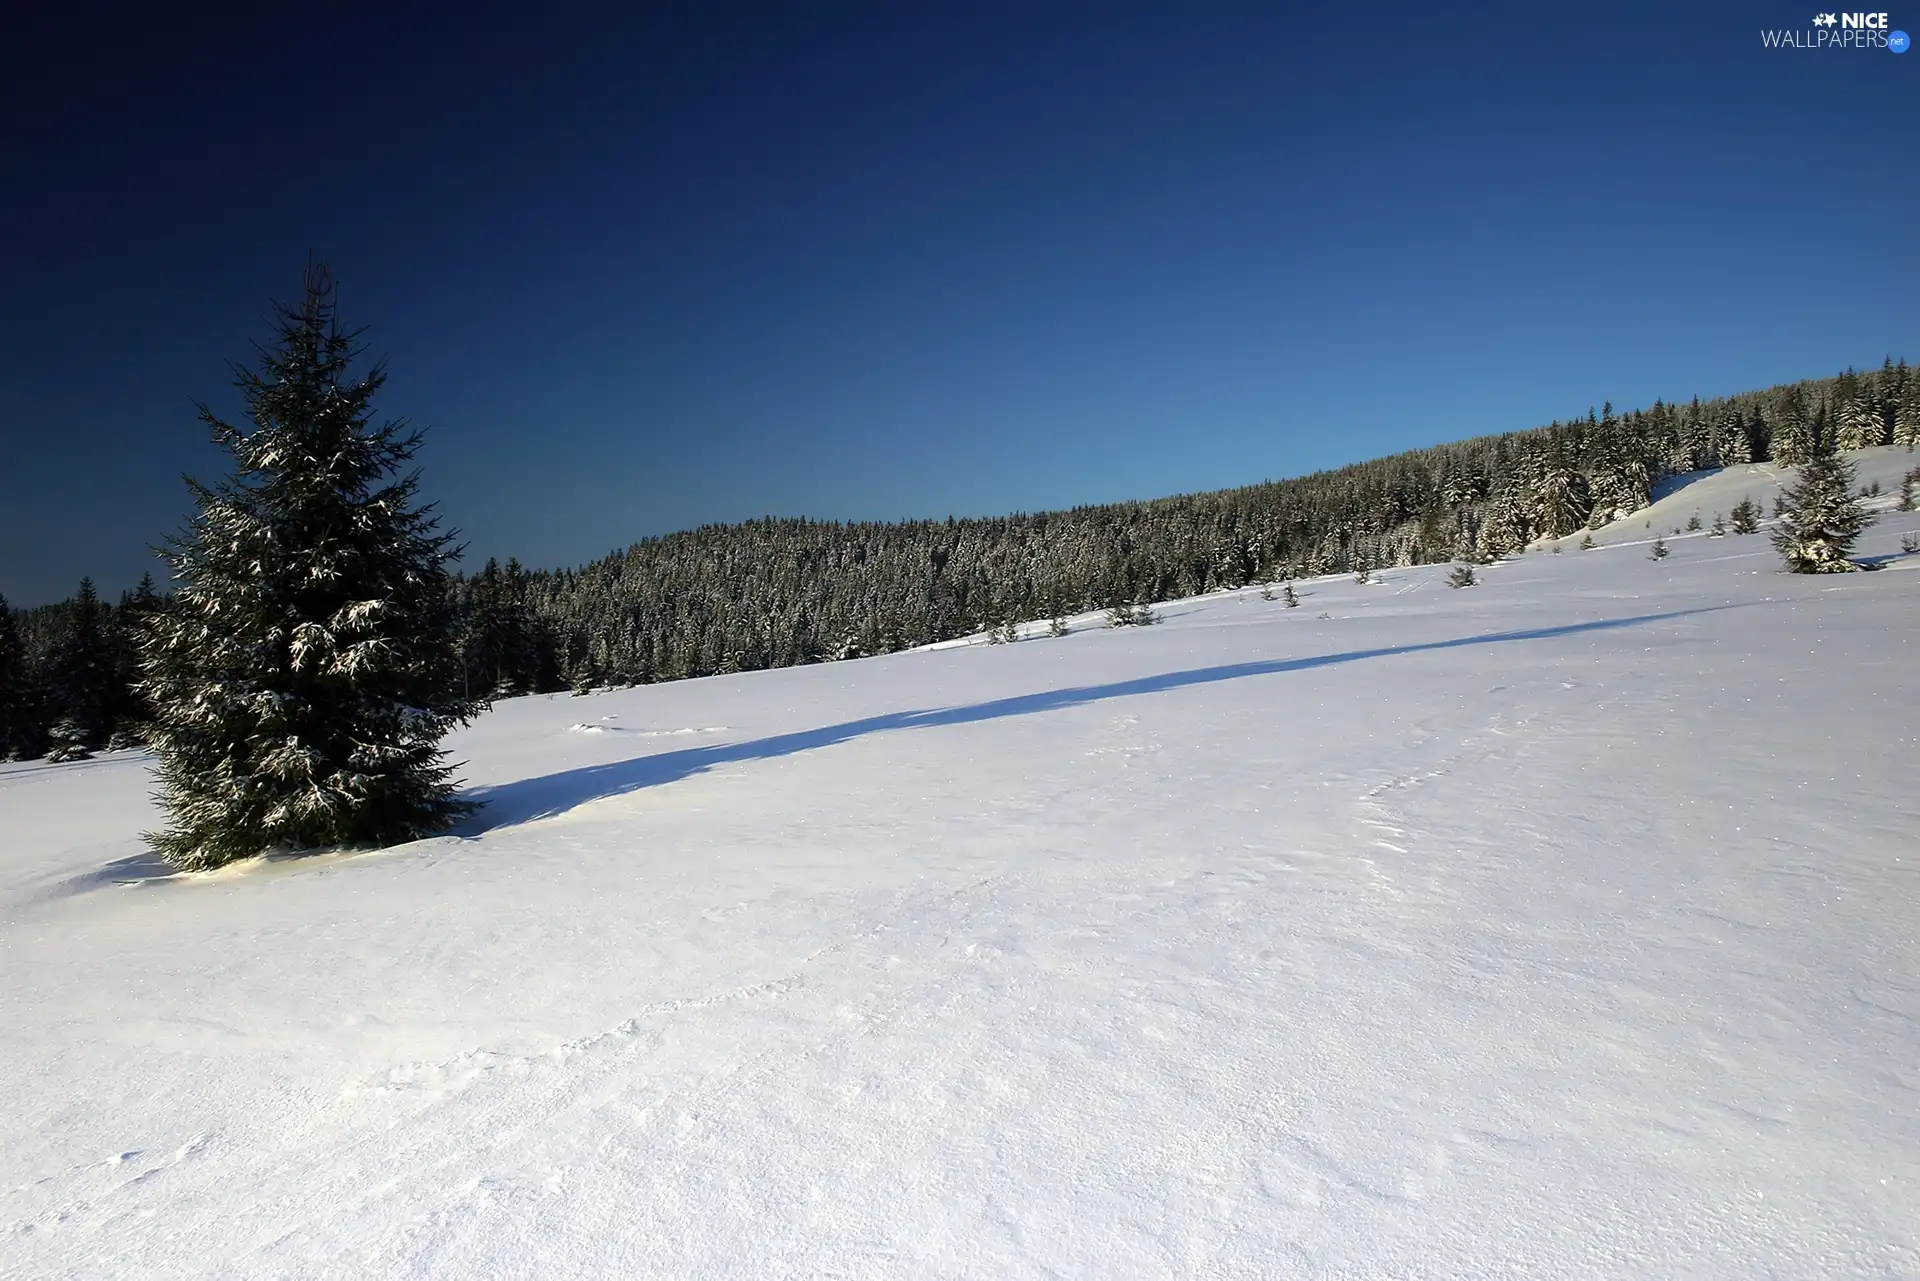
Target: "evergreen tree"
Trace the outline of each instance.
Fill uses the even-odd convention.
[[[1461,565],[1453,567],[1446,580],[1447,585],[1451,588],[1459,589],[1476,585],[1477,580],[1473,567],[1469,565]]]
[[[551,638],[526,604],[527,575],[516,559],[510,559],[504,568],[490,558],[480,573],[463,584],[465,599],[461,623],[460,648],[466,693],[497,700],[529,692],[550,684]],[[641,675],[646,665],[635,658],[636,675]]]
[[[1653,482],[1675,466],[1742,464],[1767,456],[1768,418],[1781,396],[1798,395],[1804,408],[1836,402],[1836,379],[1621,415],[1612,410],[1524,432],[1456,442],[1279,482],[1161,499],[992,518],[850,523],[764,519],[652,537],[578,569],[526,572],[507,598],[535,628],[526,664],[496,660],[510,633],[480,576],[460,581],[455,593],[466,622],[462,645],[471,693],[567,689],[582,662],[602,681],[659,680],[882,653],[979,632],[1001,617],[1046,618],[1195,595],[1229,584],[1458,559],[1479,563],[1564,527],[1568,502],[1577,510],[1584,482],[1591,530],[1648,507]],[[1894,417],[1911,379],[1898,367],[1860,380]]]
[[[1663,537],[1656,536],[1649,548],[1649,557],[1654,560],[1665,559],[1670,553]]]
[[[1820,434],[1807,412],[1803,395],[1798,385],[1784,389],[1776,399],[1769,443],[1771,461],[1784,466],[1799,464],[1815,454],[1820,441]]]
[[[64,745],[62,759],[73,759],[103,747],[110,733],[116,699],[113,690],[115,666],[107,614],[90,578],[83,578],[68,610],[68,632],[54,663],[51,691],[59,743]]]
[[[1920,372],[1908,371],[1895,412],[1894,443],[1903,447],[1910,452],[1920,445]]]
[[[94,745],[89,744],[87,731],[72,717],[61,717],[47,733],[48,744],[46,758],[49,762],[61,763],[92,758]]]
[[[120,750],[144,745],[151,717],[151,708],[140,691],[139,640],[144,635],[149,617],[165,607],[158,595],[151,574],[146,573],[132,592],[124,593],[114,615],[112,633],[113,675],[111,683],[113,702],[110,712],[111,729],[107,743],[108,750]]]
[[[1282,590],[1284,603],[1287,608],[1296,608],[1301,604],[1292,583],[1285,583]]]
[[[1836,379],[1833,391],[1835,440],[1838,449],[1850,451],[1862,450],[1886,443],[1882,432],[1883,422],[1874,390],[1850,369]]]
[[[1754,458],[1753,442],[1757,433],[1754,428],[1749,426],[1737,409],[1730,409],[1722,418],[1717,434],[1716,447],[1723,466],[1743,466],[1751,463]]]
[[[1794,483],[1786,491],[1781,523],[1773,534],[1773,544],[1791,573],[1847,572],[1860,568],[1846,557],[1871,519],[1853,494],[1854,472],[1852,463],[1831,447],[1823,447],[1803,464]]]
[[[165,549],[179,587],[173,608],[152,616],[142,653],[166,828],[152,837],[159,852],[177,868],[201,870],[272,849],[381,846],[438,833],[471,807],[457,798],[440,740],[478,708],[462,695],[446,563],[458,554],[428,507],[417,504],[418,471],[405,471],[422,439],[401,421],[374,426],[370,406],[385,377],[380,366],[356,378],[349,367],[362,352],[337,322],[330,276],[310,268],[299,308],[280,307],[276,341],[260,350],[258,371],[234,367],[252,427],[229,426],[203,407],[202,420],[235,461],[235,472],[211,488],[189,480],[199,514]]]
[[[1709,533],[1709,537],[1724,537],[1727,531],[1725,520],[1719,512],[1715,512]]]
[[[1587,532],[1583,537],[1579,545],[1579,550],[1592,550],[1596,545],[1591,532]]]
[[[15,625],[13,614],[4,597],[0,595],[0,761],[30,759],[42,751],[38,711],[33,698],[26,651]]]

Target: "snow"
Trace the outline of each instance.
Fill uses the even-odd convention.
[[[1767,467],[1697,477],[1584,552],[1529,552],[1449,591],[1441,565],[1300,583],[1301,610],[1246,591],[1159,606],[1160,626],[1107,630],[1088,614],[1070,635],[500,705],[452,741],[488,811],[461,834],[376,853],[268,860],[175,878],[143,852],[148,764],[138,754],[0,767],[0,1275],[65,1276],[1674,1276],[1738,1278],[1920,1274],[1920,847],[1913,839],[1920,559],[1897,551],[1920,517],[1886,511],[1859,549],[1893,573],[1784,577],[1764,537],[1669,533],[1779,482]],[[1914,457],[1886,449],[1865,455],[1860,479],[1891,485]],[[1665,531],[1673,555],[1653,563],[1643,544]]]

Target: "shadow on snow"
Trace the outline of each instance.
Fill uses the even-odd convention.
[[[785,757],[880,732],[965,724],[1076,707],[1109,699],[1137,696],[1186,687],[1435,650],[1542,639],[1635,626],[1735,607],[1725,605],[1300,658],[1249,662],[1161,674],[1105,684],[1039,692],[944,709],[902,711],[739,743],[686,749],[579,768],[469,791],[466,798],[483,803],[484,810],[455,830],[466,837],[562,813],[589,802],[677,781],[725,764]]]

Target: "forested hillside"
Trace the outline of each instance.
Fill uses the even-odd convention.
[[[577,570],[537,571],[492,562],[457,582],[469,690],[492,696],[608,684],[638,683],[878,654],[968,634],[1010,619],[1035,619],[1276,580],[1387,565],[1491,558],[1521,551],[1530,540],[1604,526],[1647,505],[1654,485],[1668,475],[1757,461],[1798,464],[1824,439],[1844,450],[1920,443],[1920,377],[1890,360],[1878,370],[1617,415],[1610,406],[1573,421],[1409,452],[1310,476],[1209,493],[984,519],[848,523],[772,518],[653,537]],[[73,600],[26,611],[0,610],[0,758],[74,754],[140,739],[143,710],[133,679],[139,616],[166,605],[148,586],[109,606],[86,583]]]
[[[850,524],[785,518],[719,525],[644,541],[580,569],[540,573],[490,564],[462,585],[470,618],[470,680],[498,693],[584,684],[643,682],[886,652],[976,632],[1006,619],[1030,619],[1361,567],[1494,557],[1519,551],[1531,540],[1601,526],[1647,505],[1653,485],[1668,475],[1755,461],[1799,463],[1823,435],[1845,450],[1920,440],[1920,377],[1889,361],[1878,371],[1618,415],[1609,407],[1572,422],[1404,453],[1315,475],[1217,492],[986,519]]]

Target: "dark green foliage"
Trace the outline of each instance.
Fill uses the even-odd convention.
[[[359,350],[335,320],[330,278],[311,270],[301,306],[281,309],[277,340],[260,351],[259,370],[235,369],[252,427],[237,428],[201,411],[215,441],[232,455],[236,472],[213,487],[189,481],[199,514],[165,551],[179,585],[172,609],[152,615],[143,651],[146,695],[152,700],[159,799],[170,823],[152,838],[158,851],[179,869],[204,869],[273,849],[380,846],[436,834],[470,807],[457,799],[440,741],[449,729],[473,715],[478,703],[462,696],[452,598],[444,564],[456,552],[428,509],[416,503],[418,473],[406,470],[421,441],[404,423],[373,424],[371,404],[384,379],[379,367],[358,378],[349,369]]]
[[[986,630],[1004,618],[1046,618],[1295,577],[1460,559],[1477,564],[1521,551],[1529,541],[1600,528],[1646,508],[1655,482],[1676,471],[1765,460],[1776,437],[1791,459],[1807,448],[1823,405],[1876,405],[1896,442],[1920,440],[1920,381],[1901,363],[1838,379],[1621,414],[1611,408],[1531,431],[1463,441],[1292,480],[1211,493],[989,519],[850,524],[772,519],[698,529],[645,541],[577,570],[528,572],[512,560],[452,581],[449,597],[458,618],[457,687],[467,699],[656,681],[879,654]],[[54,697],[76,606],[68,602],[13,614],[25,657],[26,734],[9,750],[34,755],[65,710]],[[166,602],[135,593],[100,619],[110,658],[98,689],[79,701],[108,708],[108,742],[137,742],[148,713],[128,680],[139,615]]]
[[[1659,560],[1666,558],[1670,553],[1663,537],[1656,537],[1650,546],[1649,553],[1649,559]]]
[[[1849,461],[1832,448],[1821,448],[1803,463],[1794,482],[1785,493],[1785,510],[1771,540],[1791,573],[1847,572],[1860,568],[1846,557],[1871,520],[1853,493],[1854,469]]]
[[[1903,378],[1894,413],[1893,443],[1902,446],[1911,452],[1920,444],[1920,374],[1906,370],[1904,363],[1899,367]]]
[[[1446,580],[1448,586],[1455,589],[1470,587],[1476,585],[1477,581],[1474,569],[1471,565],[1458,565],[1451,570]]]
[[[1769,448],[1772,461],[1782,465],[1797,465],[1813,455],[1820,443],[1820,432],[1815,421],[1808,413],[1805,392],[1797,385],[1783,389],[1775,399]]]
[[[1296,608],[1301,604],[1291,583],[1283,584],[1283,600],[1287,608]]]
[[[536,624],[515,688],[564,689],[584,664],[595,682],[663,680],[880,653],[981,632],[1005,617],[1036,618],[1184,597],[1267,580],[1460,559],[1479,564],[1522,550],[1530,540],[1599,528],[1648,506],[1653,484],[1674,469],[1763,459],[1776,405],[1818,403],[1831,396],[1829,384],[1809,383],[1726,399],[1619,414],[1611,408],[1536,431],[1464,441],[1293,480],[1213,493],[998,518],[881,524],[767,519],[652,538],[580,569],[526,574],[513,593]],[[484,573],[458,586],[464,609],[473,609]],[[1859,375],[1884,397],[1894,374]],[[475,658],[470,685],[479,694],[490,685]]]
[[[60,728],[64,759],[103,747],[135,746],[140,742],[144,705],[130,687],[135,675],[134,634],[143,610],[162,608],[164,603],[135,594],[125,595],[117,608],[100,600],[89,579],[70,600],[23,611],[2,609],[15,652],[11,660],[0,658],[12,670],[0,676],[0,758],[30,759],[53,748],[53,729]]]
[[[553,645],[546,624],[534,614],[527,601],[528,576],[517,560],[510,559],[504,568],[490,558],[479,574],[463,583],[459,648],[464,691],[471,697],[504,698],[552,687],[555,679]],[[630,664],[617,674],[625,683],[642,683],[647,675],[643,664]]]
[[[1835,380],[1832,393],[1834,437],[1835,448],[1854,452],[1887,443],[1886,422],[1874,388],[1849,369]]]
[[[55,723],[48,732],[46,758],[49,762],[60,763],[88,759],[94,754],[95,744],[89,741],[89,732],[71,717],[63,717]]]
[[[1760,507],[1750,498],[1743,498],[1730,512],[1731,529],[1735,534],[1746,535],[1757,532],[1761,515]]]
[[[68,634],[55,665],[49,692],[57,717],[54,738],[65,747],[66,760],[104,747],[112,726],[115,696],[112,684],[116,666],[107,615],[90,578],[83,578],[68,615]]]
[[[39,710],[34,697],[26,650],[5,597],[0,596],[0,761],[26,759],[39,755],[44,749]]]
[[[1594,548],[1596,544],[1590,531],[1583,536],[1579,546],[1579,550],[1590,550]]]

